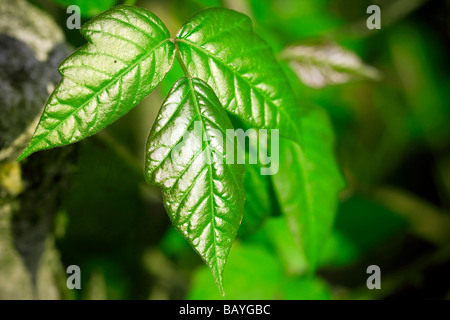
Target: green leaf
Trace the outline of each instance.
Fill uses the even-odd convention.
[[[304,84],[314,88],[321,88],[328,85],[345,83],[353,79],[360,78],[377,80],[381,77],[379,71],[374,68],[363,63],[359,57],[353,52],[340,47],[336,44],[332,43],[325,43],[314,45],[302,45],[290,46],[284,49],[280,54],[280,58],[286,60],[290,67]]]
[[[60,65],[59,70],[63,78],[48,100],[36,131],[27,148],[17,160],[21,160],[36,151],[73,143],[96,133],[125,114],[155,88],[162,80],[173,64],[175,48],[169,37],[169,31],[156,16],[144,9],[126,6],[118,6],[93,19],[81,28],[81,33],[90,42],[79,49]]]
[[[211,269],[219,289],[223,293],[222,276],[225,263],[242,218],[244,203],[243,174],[244,166],[237,164],[225,164],[226,150],[222,137],[226,137],[226,129],[233,129],[231,122],[212,89],[200,79],[181,78],[174,86],[162,106],[148,138],[146,153],[145,175],[148,182],[156,184],[162,188],[166,209],[174,226],[188,241]],[[237,150],[235,145],[234,149],[235,155]]]
[[[179,48],[182,59],[190,75],[200,78],[209,84],[217,95],[224,108],[236,115],[246,124],[254,128],[280,129],[280,136],[296,139],[298,135],[298,129],[293,120],[297,118],[298,110],[294,95],[287,79],[275,58],[269,45],[258,36],[253,30],[251,20],[243,14],[225,8],[212,8],[200,12],[183,25],[177,36],[176,42]]]
[[[279,258],[283,264],[287,275],[300,275],[304,274],[307,268],[306,260],[302,249],[299,244],[289,231],[288,225],[285,216],[279,216],[277,217],[272,217],[265,222],[263,229],[265,236],[270,242],[277,253]]]
[[[313,109],[301,118],[301,124],[304,132],[302,146],[286,139],[280,138],[280,162],[278,174],[272,176],[277,197],[282,211],[286,216],[291,231],[302,246],[311,271],[315,269],[322,248],[330,233],[333,222],[338,201],[338,193],[344,186],[344,181],[339,170],[334,157],[334,134],[330,123],[325,113],[319,109]]]

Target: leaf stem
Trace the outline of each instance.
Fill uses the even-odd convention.
[[[182,68],[183,72],[187,78],[191,79],[191,77],[189,73],[186,65],[183,60],[181,56],[180,51],[178,44],[177,39],[176,39],[173,41],[176,47],[176,57],[178,61]]]

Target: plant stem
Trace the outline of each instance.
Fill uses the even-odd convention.
[[[190,79],[191,77],[188,71],[187,67],[184,62],[181,56],[179,47],[176,39],[175,38],[174,43],[176,47],[176,57],[179,63],[180,64],[185,75],[187,77]]]

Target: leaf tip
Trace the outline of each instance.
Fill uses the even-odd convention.
[[[27,149],[25,150],[17,157],[16,161],[19,162],[24,159],[28,157],[29,154],[27,153]]]
[[[215,279],[217,287],[218,287],[219,291],[223,298],[224,296],[225,298],[225,293],[223,285],[223,269],[222,271],[217,273],[217,275],[213,270],[213,275]]]
[[[16,161],[19,162],[22,160],[23,160],[28,157],[32,154],[37,151],[39,151],[39,149],[36,149],[32,144],[28,144],[26,147],[20,154],[17,158]]]
[[[224,290],[222,281],[219,282],[221,283],[217,282],[217,283],[219,291],[222,297],[225,297],[225,292]]]

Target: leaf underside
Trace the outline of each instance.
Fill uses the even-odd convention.
[[[239,164],[225,164],[226,148],[218,132],[225,138],[227,129],[233,129],[231,122],[212,89],[200,79],[181,78],[172,88],[161,108],[147,141],[145,175],[148,182],[158,185],[162,188],[166,209],[174,226],[187,240],[212,270],[219,288],[223,293],[222,280],[224,265],[242,219],[244,201],[243,174],[244,166]],[[196,124],[202,128],[200,135],[196,130]]]
[[[92,19],[80,31],[89,42],[69,57],[58,68],[63,78],[48,100],[35,133],[27,148],[18,159],[19,161],[36,151],[73,143],[96,133],[125,114],[155,88],[163,79],[172,66],[174,60],[175,46],[170,40],[168,30],[158,18],[147,10],[129,6],[118,6]]]
[[[299,134],[296,123],[298,110],[294,95],[287,79],[268,44],[253,31],[251,19],[243,14],[223,8],[214,8],[204,10],[193,17],[183,25],[178,34],[176,41],[180,51],[181,57],[190,75],[201,79],[208,83],[217,95],[224,108],[236,115],[245,123],[254,128],[279,129],[282,136],[295,140]]]

